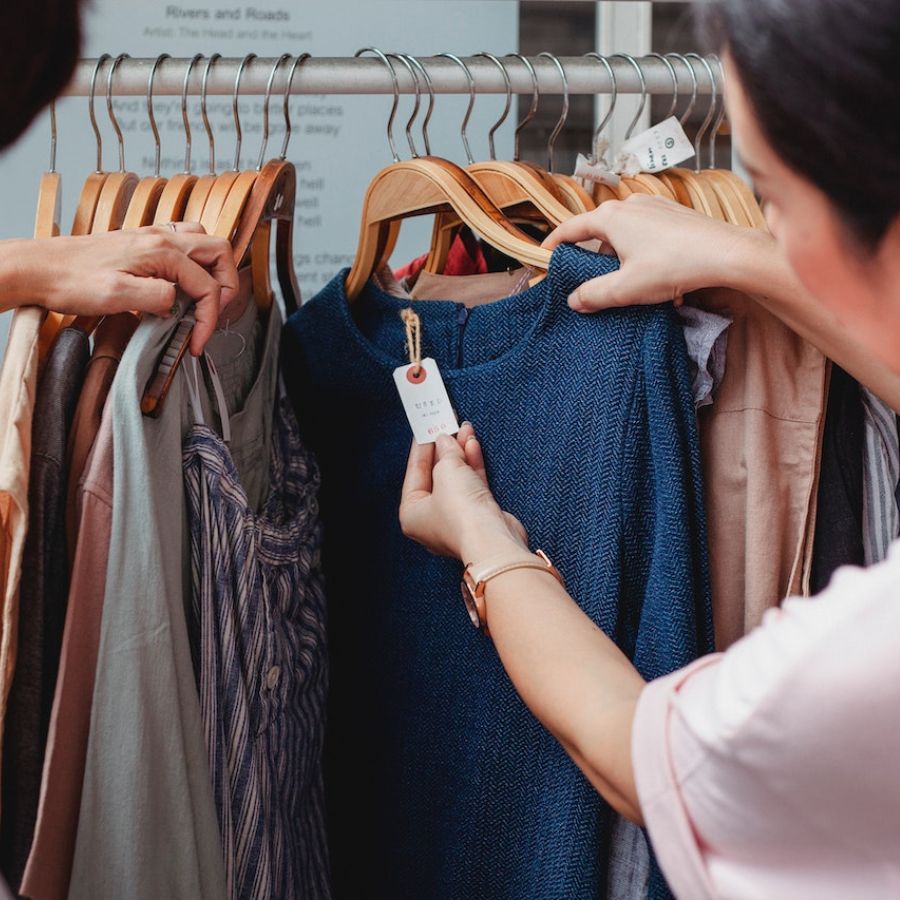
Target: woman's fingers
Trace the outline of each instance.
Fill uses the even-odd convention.
[[[465,458],[470,467],[476,472],[486,487],[488,487],[488,481],[483,453],[480,443],[473,431],[472,435],[468,437],[464,447]]]
[[[607,204],[615,204],[621,201],[607,201],[596,210],[574,216],[566,220],[555,229],[542,243],[542,247],[552,250],[561,243],[577,243],[589,240],[596,240],[609,243],[606,227],[606,220],[610,211]]]
[[[433,487],[432,471],[434,466],[435,450],[434,444],[419,445],[413,438],[407,464],[406,472],[401,495],[401,505],[416,496],[430,494]]]

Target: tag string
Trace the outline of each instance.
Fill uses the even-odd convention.
[[[421,328],[420,317],[416,312],[409,308],[404,308],[400,314],[405,324],[406,334],[407,350],[410,362],[415,368],[414,374],[418,377],[421,367]]]

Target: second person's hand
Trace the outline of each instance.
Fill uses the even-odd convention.
[[[0,258],[6,303],[13,305],[35,304],[65,314],[97,316],[130,310],[164,316],[172,314],[178,288],[194,301],[196,325],[192,333],[191,352],[199,355],[214,330],[221,312],[237,295],[239,281],[229,241],[206,234],[202,226],[195,223],[175,223],[94,235],[4,242],[0,246]]]
[[[735,272],[745,272],[763,243],[772,244],[772,238],[765,232],[739,227],[710,217],[662,197],[634,194],[623,201],[606,201],[595,210],[572,217],[555,229],[543,242],[544,247],[552,249],[564,242],[600,241],[600,252],[615,253],[620,259],[619,270],[584,283],[569,297],[569,305],[578,312],[593,312],[604,308],[673,301],[681,303],[685,294],[705,287],[729,286]]]

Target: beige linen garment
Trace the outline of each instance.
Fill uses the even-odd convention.
[[[31,453],[32,419],[37,388],[41,326],[44,319],[43,311],[33,306],[15,310],[9,330],[7,346],[0,372],[0,739],[2,734],[8,696],[14,672],[18,621],[18,593],[23,549],[27,530],[29,468]]]
[[[728,333],[727,358],[724,379],[714,394],[713,404],[698,411],[709,542],[713,611],[717,649],[724,649],[761,622],[764,612],[791,594],[808,595],[817,488],[828,373],[827,362],[821,352],[793,332],[750,297],[727,289],[710,289],[690,295],[689,302],[734,317]]]

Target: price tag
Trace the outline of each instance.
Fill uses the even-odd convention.
[[[677,118],[673,116],[628,140],[621,146],[618,157],[635,156],[639,162],[642,171],[653,173],[665,170],[693,156],[694,149],[684,132]]]
[[[617,187],[620,182],[619,175],[613,172],[602,162],[592,163],[587,157],[579,153],[576,160],[576,167],[574,173],[575,178],[581,178],[596,183],[600,183],[613,187]]]
[[[436,362],[433,358],[424,358],[417,373],[415,364],[406,364],[394,370],[393,376],[416,441],[420,444],[434,443],[441,434],[454,435],[460,430],[457,420]]]

